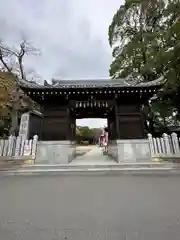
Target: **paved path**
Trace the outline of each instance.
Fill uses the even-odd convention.
[[[5,240],[106,240],[178,240],[180,236],[180,177],[169,176],[169,177],[152,176],[141,177],[119,176],[115,176],[63,177],[23,177],[1,178],[0,183],[0,239]]]
[[[92,146],[92,149],[85,154],[74,159],[71,164],[81,164],[88,165],[97,164],[95,165],[100,164],[110,164],[114,163],[115,165],[115,161],[112,160],[109,156],[105,155],[103,155],[102,149],[96,146]]]

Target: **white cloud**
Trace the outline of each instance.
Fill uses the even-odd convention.
[[[121,4],[123,3],[123,0],[92,0],[90,1],[80,0],[14,0],[6,0],[1,5],[0,26],[1,36],[7,43],[12,44],[19,41],[22,33],[26,35],[28,39],[30,39],[36,47],[40,48],[43,55],[37,58],[33,57],[28,58],[26,62],[29,68],[33,68],[42,78],[48,80],[53,77],[66,79],[89,78],[108,78],[109,65],[111,61],[111,50],[108,44],[108,27],[111,21],[113,15]]]

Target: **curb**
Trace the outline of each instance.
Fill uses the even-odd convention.
[[[180,175],[180,170],[171,167],[157,168],[145,168],[141,167],[142,168],[107,168],[91,169],[93,168],[87,169],[80,169],[82,168],[76,169],[47,169],[21,170],[10,170],[0,171],[0,176],[32,176],[51,175],[62,175],[66,174],[70,175],[79,174],[86,174],[84,175],[91,174],[114,174],[112,173],[121,174],[159,174],[166,173],[164,174],[171,173],[175,173]]]
[[[71,162],[72,163],[64,164],[33,164],[25,165],[27,164],[22,165],[22,167],[27,168],[48,168],[50,169],[56,167],[54,168],[60,169],[69,168],[67,169],[82,168],[117,168],[142,167],[153,167],[166,166],[171,167],[175,165],[172,163],[160,162],[162,163],[156,162],[144,162],[134,163],[130,162],[124,163],[114,163],[110,164],[105,163],[101,164],[96,163],[94,164],[74,164]]]

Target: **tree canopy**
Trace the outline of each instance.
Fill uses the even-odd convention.
[[[179,0],[168,0],[167,2],[163,0],[126,0],[124,5],[120,6],[120,7],[114,16],[111,24],[109,27],[109,43],[113,48],[113,55],[114,59],[110,67],[110,77],[117,78],[126,77],[132,73],[136,75],[143,76],[144,80],[150,81],[163,74],[170,82],[175,81],[179,86],[179,71],[180,57],[179,53],[180,49],[180,4]]]
[[[164,92],[159,96],[157,101],[152,105],[154,112],[158,113],[163,120],[169,120],[173,113],[177,111],[177,116],[180,115],[180,0],[125,0],[125,4],[119,7],[118,11],[114,15],[111,23],[109,27],[109,43],[113,50],[113,60],[109,72],[111,77],[115,79],[120,78],[125,78],[131,75],[135,76],[139,81],[151,81],[161,77],[164,81]]]
[[[78,143],[80,143],[84,141],[87,141],[92,143],[99,138],[99,137],[101,133],[101,129],[99,128],[90,128],[87,126],[77,126],[76,129],[76,139]]]

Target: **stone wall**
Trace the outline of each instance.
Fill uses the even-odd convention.
[[[132,139],[128,140],[117,140],[117,146],[118,158],[118,162],[150,162],[151,160],[151,154],[149,141],[146,139]]]
[[[71,162],[75,156],[75,144],[69,141],[39,141],[37,145],[37,151],[36,158],[35,160],[36,164],[67,164]]]
[[[118,154],[117,141],[115,140],[109,140],[108,145],[108,155],[112,157],[117,163],[118,161]]]
[[[109,155],[113,157],[117,162],[147,162],[152,161],[152,159],[161,157],[164,158],[172,158],[176,157],[180,158],[180,137],[179,139],[176,133],[172,133],[171,135],[164,133],[161,138],[155,138],[150,134],[148,134],[148,139],[132,139],[126,140],[122,139],[116,140],[110,140],[108,149]]]

